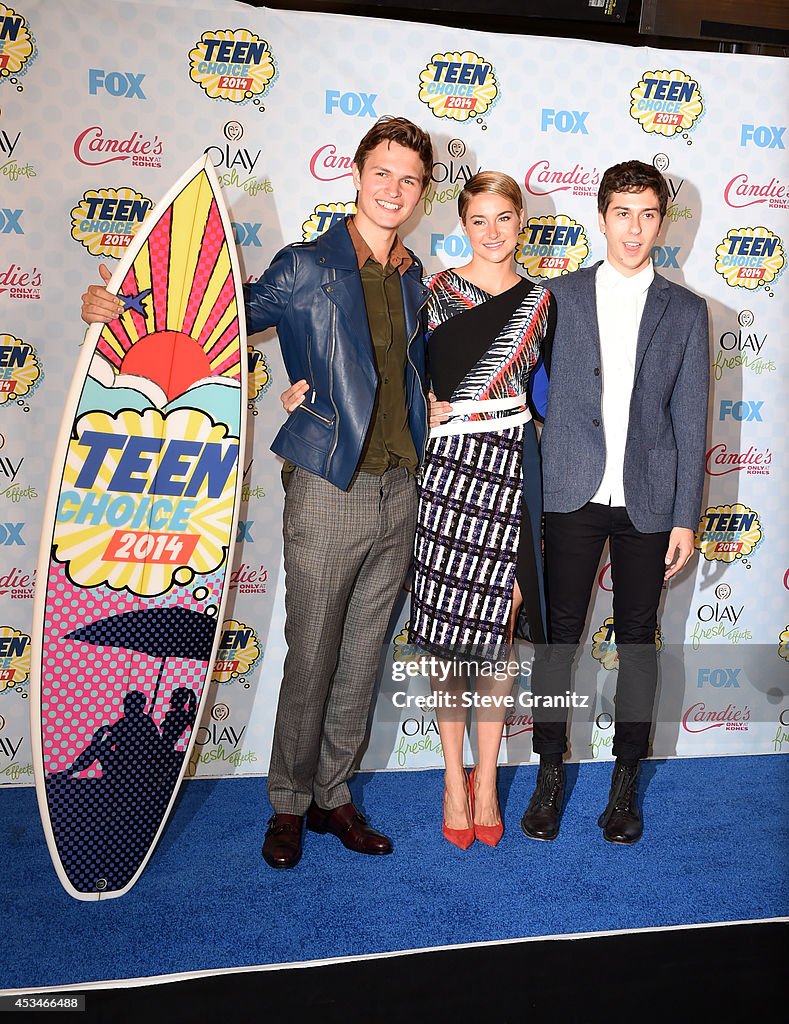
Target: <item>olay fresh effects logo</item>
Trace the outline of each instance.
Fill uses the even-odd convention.
[[[707,508],[700,517],[700,523],[695,539],[695,546],[707,561],[718,561],[728,563],[740,560],[747,568],[751,567],[746,558],[756,549],[763,539],[763,532],[758,513],[742,504],[737,503],[732,505],[723,505]]]
[[[163,142],[157,134],[151,137],[135,130],[120,137],[109,133],[100,125],[93,125],[83,130],[76,138],[73,147],[74,155],[78,162],[90,166],[104,165],[109,163],[131,161],[130,166],[160,168],[162,164]]]
[[[339,153],[335,144],[328,143],[319,147],[312,155],[309,166],[312,177],[321,181],[333,181],[352,176],[352,166],[353,158],[352,154],[343,154]]]
[[[241,678],[248,675],[262,655],[259,639],[254,629],[242,622],[232,619],[224,621],[215,664],[211,680],[224,685],[232,683],[240,679],[245,688],[249,688],[250,684],[247,678]]]
[[[248,408],[256,416],[258,412],[254,407],[271,386],[272,380],[270,367],[264,354],[249,344],[247,348],[248,362],[248,392],[247,396]]]
[[[553,167],[548,159],[542,159],[531,165],[526,172],[524,182],[526,192],[535,196],[541,196],[559,192],[568,192],[572,196],[596,197],[601,175],[597,167],[587,168],[583,165],[576,163],[571,167]]]
[[[223,188],[233,187],[245,192],[253,198],[260,192],[269,193],[274,192],[269,177],[258,177],[254,173],[262,152],[259,148],[256,150],[238,145],[244,134],[243,124],[236,120],[230,120],[223,126],[223,133],[227,143],[207,147],[204,151],[210,158],[216,170],[219,181]]]
[[[588,257],[590,250],[584,226],[565,214],[528,219],[520,235],[514,258],[532,278],[550,279],[570,273],[580,268]]]
[[[42,276],[37,267],[33,266],[28,269],[19,264],[12,263],[4,270],[0,271],[0,295],[12,299],[37,300],[41,298],[41,290]]]
[[[687,136],[704,112],[704,104],[698,82],[680,69],[648,71],[644,73],[638,83],[630,92],[630,115],[637,121],[645,132],[668,137]]]
[[[420,74],[419,99],[429,107],[434,116],[464,122],[471,120],[479,121],[489,113],[499,98],[499,90],[494,69],[490,62],[472,51],[436,53]]]
[[[774,176],[767,181],[752,180],[746,172],[740,172],[730,179],[724,189],[724,198],[727,205],[733,208],[742,208],[765,204],[768,209],[789,209],[789,188],[781,183],[780,179]]]
[[[15,86],[20,93],[23,88],[17,80],[25,74],[36,58],[38,51],[28,23],[23,15],[0,1],[0,83],[5,82]]]
[[[0,334],[0,409],[10,407],[15,404],[21,407],[25,412],[29,412],[29,407],[26,403],[28,397],[38,386],[43,378],[43,373],[40,361],[33,346],[21,339],[9,334]]]
[[[769,476],[772,459],[771,449],[761,449],[752,444],[746,451],[731,450],[724,441],[711,446],[706,455],[706,473],[711,476],[723,476],[731,473],[742,472],[748,476]]]
[[[709,642],[716,644],[727,642],[733,644],[752,640],[753,634],[742,618],[746,606],[732,601],[733,594],[731,586],[724,582],[716,587],[714,604],[711,600],[698,606],[696,610],[696,618],[690,638],[694,650],[698,650],[702,643]]]
[[[423,197],[423,208],[427,216],[431,215],[436,205],[442,205],[456,201],[462,189],[470,178],[481,170],[480,166],[475,167],[463,159],[466,154],[466,145],[461,139],[451,139],[447,144],[447,155],[444,160],[438,160],[434,163],[430,181]]]
[[[745,309],[740,311],[737,318],[738,330],[725,331],[719,336],[712,366],[713,377],[717,381],[721,380],[726,371],[746,369],[756,377],[766,373],[772,373],[777,369],[774,360],[763,357],[761,353],[767,339],[767,334],[752,329],[757,319],[751,310]]]
[[[71,236],[79,242],[94,256],[121,258],[153,205],[153,201],[129,187],[87,190],[80,201],[71,211]]]
[[[210,98],[241,104],[251,102],[262,111],[261,99],[270,89],[278,75],[276,63],[267,41],[246,29],[225,29],[204,32],[189,54],[191,80],[199,85]]]
[[[773,284],[785,268],[785,251],[780,237],[763,226],[730,229],[716,248],[715,271],[721,275],[729,286],[752,290]],[[773,295],[772,291],[767,287],[767,293]]]
[[[699,701],[689,706],[683,714],[682,725],[684,730],[691,733],[699,733],[722,727],[725,731],[748,731],[748,723],[751,713],[747,705],[743,707],[730,703],[724,708],[709,708],[705,702]]]
[[[3,178],[12,183],[16,182],[21,178],[36,178],[36,172],[30,162],[20,163],[18,156],[14,156],[22,134],[20,130],[14,137],[4,130],[0,130],[0,174]]]
[[[332,202],[317,204],[310,215],[302,224],[302,235],[303,241],[310,241],[321,235],[335,223],[356,212],[356,202]]]
[[[14,690],[22,697],[27,697],[27,692],[22,689],[29,682],[30,666],[30,636],[8,625],[1,625],[0,630],[0,694]]]
[[[666,212],[667,218],[674,222],[693,219],[693,213],[690,207],[679,196],[685,181],[669,175],[667,172],[670,165],[670,160],[667,154],[660,152],[653,157],[652,164],[664,176],[669,194],[669,201]]]

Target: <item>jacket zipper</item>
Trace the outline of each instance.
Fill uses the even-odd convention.
[[[329,397],[334,413],[335,432],[332,445],[327,459],[326,468],[327,476],[329,471],[334,453],[337,447],[340,427],[339,414],[333,395],[333,365],[336,343],[336,317],[337,313],[335,303],[331,302],[332,309],[331,316],[331,340],[329,362]],[[336,271],[331,269],[331,280],[332,284],[336,279]]]
[[[335,422],[312,409],[309,404],[304,401],[300,407],[327,425],[331,426]]]

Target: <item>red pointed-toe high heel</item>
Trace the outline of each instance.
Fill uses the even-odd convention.
[[[473,821],[474,807],[474,774],[476,770],[476,766],[470,771],[469,782],[470,803],[472,815],[473,830],[475,838],[481,842],[492,847],[496,846],[503,837],[504,827],[502,819],[497,825],[491,826],[486,826],[478,824]]]
[[[473,810],[472,813],[472,825],[467,828],[461,829],[454,829],[447,826],[445,821],[442,821],[442,836],[449,842],[463,850],[468,849],[474,841],[475,835],[475,830],[473,824]],[[446,789],[444,795],[444,801],[446,797]]]

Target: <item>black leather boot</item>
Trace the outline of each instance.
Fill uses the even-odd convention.
[[[603,830],[603,836],[606,841],[621,844],[631,844],[636,842],[642,837],[643,827],[641,815],[637,805],[637,786],[640,766],[630,767],[616,763],[614,767],[608,805],[598,820],[598,824]]]
[[[563,764],[541,764],[538,771],[536,786],[528,807],[521,820],[521,828],[525,835],[536,840],[549,841],[556,838],[559,832],[565,784],[565,770]]]

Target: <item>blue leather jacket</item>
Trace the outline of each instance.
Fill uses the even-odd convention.
[[[356,469],[371,418],[378,382],[358,262],[345,222],[340,221],[312,242],[293,244],[281,250],[258,281],[244,287],[248,334],[276,326],[285,366],[291,382],[306,379],[311,387],[301,406],[290,415],[270,446],[276,454],[346,490]],[[429,295],[421,280],[422,268],[415,256],[413,264],[401,278],[407,339],[406,384],[409,424],[417,455],[422,459],[427,433],[427,419],[424,322],[421,313]]]

